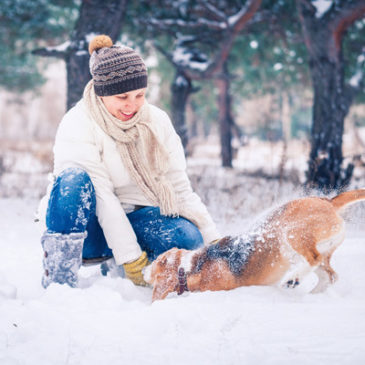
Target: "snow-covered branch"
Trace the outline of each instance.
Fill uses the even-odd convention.
[[[228,56],[236,36],[247,24],[251,20],[261,4],[262,0],[248,0],[245,5],[232,15],[225,14],[225,11],[219,9],[208,0],[199,0],[196,9],[200,11],[205,10],[207,16],[191,20],[186,20],[170,18],[162,19],[152,18],[145,21],[149,24],[160,30],[165,30],[174,26],[179,28],[181,32],[175,34],[177,40],[175,50],[169,54],[156,44],[156,47],[174,66],[184,70],[187,76],[193,80],[199,80],[209,78],[218,70],[222,67]],[[220,38],[214,46],[214,56],[212,60],[208,59],[207,55],[203,53],[193,46],[195,40],[204,43],[201,36],[204,31],[206,33],[213,30],[221,31]],[[189,33],[193,29],[198,36],[193,39],[191,37],[187,38],[184,34]]]
[[[208,59],[205,55],[201,53],[196,50],[192,50],[188,48],[182,46],[175,49],[172,55],[172,59],[174,64],[180,67],[189,68],[190,71],[199,72],[204,73],[207,69],[209,65]]]
[[[67,41],[55,47],[48,47],[32,50],[32,54],[41,56],[46,57],[53,57],[62,59],[66,59],[65,58],[71,46],[71,41]]]
[[[230,27],[233,31],[236,34],[243,29],[243,28],[246,24],[253,16],[259,8],[261,4],[262,0],[250,0],[235,14],[229,17],[228,22],[228,23]]]
[[[172,53],[168,52],[156,42],[154,42],[154,47],[167,58],[168,61],[175,67],[189,72],[191,77],[192,73],[196,76],[193,78],[199,78],[198,75],[206,71],[209,65],[209,62],[207,56],[196,49],[192,49],[183,45],[183,42],[179,42],[178,46],[177,46]]]
[[[255,12],[257,11],[261,4],[262,0],[250,0],[236,13],[230,16],[227,15],[216,7],[210,2],[205,0],[201,0],[198,5],[198,9],[201,8],[205,9],[207,14],[204,16],[197,17],[197,19],[188,21],[177,18],[168,18],[164,19],[158,18],[152,18],[145,20],[145,22],[159,29],[165,29],[168,27],[176,27],[182,30],[195,29],[205,29],[223,31],[227,30],[233,33],[239,32],[252,17]],[[211,20],[212,15],[216,19],[212,19]],[[219,18],[219,21],[215,20]]]
[[[173,26],[183,29],[183,30],[190,29],[206,28],[214,30],[218,30],[222,31],[227,29],[227,24],[224,22],[219,22],[204,18],[200,18],[195,21],[186,21],[182,19],[172,19],[174,18],[166,19],[161,19],[151,18],[146,20],[147,23],[155,27],[160,28],[172,27]]]

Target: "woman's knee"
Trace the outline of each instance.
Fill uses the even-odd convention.
[[[80,168],[68,168],[63,170],[56,179],[54,187],[52,193],[56,193],[58,197],[67,200],[73,199],[80,200],[87,200],[94,192],[94,188],[90,178],[86,171]]]
[[[92,183],[90,177],[86,171],[84,169],[76,167],[71,167],[64,170],[60,173],[56,179],[56,182],[59,182],[60,186],[64,188],[74,188],[79,189],[90,184],[92,185]]]
[[[54,184],[49,200],[46,220],[48,229],[59,232],[76,231],[81,231],[85,229],[90,216],[95,209],[95,192],[90,178],[86,171],[80,168],[67,168],[59,174]]]
[[[177,239],[178,244],[178,248],[182,248],[191,250],[202,246],[203,244],[203,238],[201,233],[195,224],[185,219],[183,219],[181,223],[181,226],[179,230],[178,241]]]

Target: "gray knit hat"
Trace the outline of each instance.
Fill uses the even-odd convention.
[[[133,49],[125,46],[114,46],[112,40],[107,35],[100,35],[93,38],[89,45],[90,61],[89,65],[94,84],[95,93],[99,96],[107,96],[125,93],[129,91],[135,90],[147,87],[147,69],[140,55],[136,53]]]

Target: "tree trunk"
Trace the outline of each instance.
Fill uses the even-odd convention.
[[[83,0],[81,5],[79,17],[71,37],[71,45],[65,57],[67,72],[67,109],[71,108],[82,96],[84,88],[87,83],[91,78],[89,70],[89,61],[88,44],[93,35],[102,34],[106,34],[110,36],[114,42],[118,39],[121,31],[123,18],[128,0],[107,0],[103,1],[95,0]]]
[[[193,91],[191,80],[185,76],[185,74],[178,69],[177,70],[174,81],[171,86],[172,98],[172,104],[171,108],[172,119],[176,130],[181,139],[184,149],[186,149],[188,142],[188,129],[186,124],[185,117],[186,106],[189,96]]]
[[[289,96],[287,92],[283,91],[281,95],[281,112],[280,112],[282,127],[282,132],[283,146],[281,159],[279,167],[279,181],[280,185],[283,182],[285,167],[288,157],[287,155],[288,151],[288,145],[291,138],[291,118],[290,105]]]
[[[349,110],[354,92],[344,81],[344,63],[342,55],[342,40],[345,31],[355,20],[361,18],[365,12],[365,4],[363,0],[344,0],[340,3],[333,5],[323,17],[316,18],[316,10],[310,0],[297,0],[300,20],[302,25],[304,39],[309,55],[309,62],[313,85],[314,93],[313,118],[311,136],[311,147],[307,177],[307,185],[323,190],[340,189],[348,184],[352,175],[353,165],[349,164],[346,168],[343,168],[342,140],[344,127],[344,120]]]
[[[224,167],[232,167],[232,156],[233,156],[231,140],[232,140],[232,131],[233,119],[231,115],[231,99],[229,91],[229,86],[230,86],[228,70],[227,63],[225,62],[222,68],[222,72],[219,76],[215,82],[218,89],[218,107],[220,136],[222,165]]]
[[[344,67],[341,55],[335,60],[330,60],[329,57],[321,57],[321,55],[315,55],[315,59],[311,59],[311,70],[314,92],[313,121],[311,135],[311,148],[308,173],[307,174],[308,183],[312,186],[322,189],[337,189],[348,183],[351,177],[351,167],[344,170],[342,167],[343,158],[342,149],[342,141],[344,126],[344,121],[349,109],[350,101],[344,86]]]
[[[287,143],[291,138],[291,110],[290,99],[287,91],[283,91],[281,95],[281,113],[280,111],[282,126],[283,138]]]
[[[195,138],[199,136],[199,134],[201,135],[204,133],[199,133],[199,129],[198,120],[196,114],[196,105],[194,101],[190,100],[187,106],[188,108],[187,110],[190,114],[191,125],[190,132],[190,138]]]

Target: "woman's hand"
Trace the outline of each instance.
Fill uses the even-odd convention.
[[[141,256],[136,260],[132,262],[123,264],[123,267],[126,275],[135,285],[144,286],[148,286],[148,283],[146,283],[143,277],[142,273],[142,269],[148,265],[149,263],[146,252],[143,252]]]

